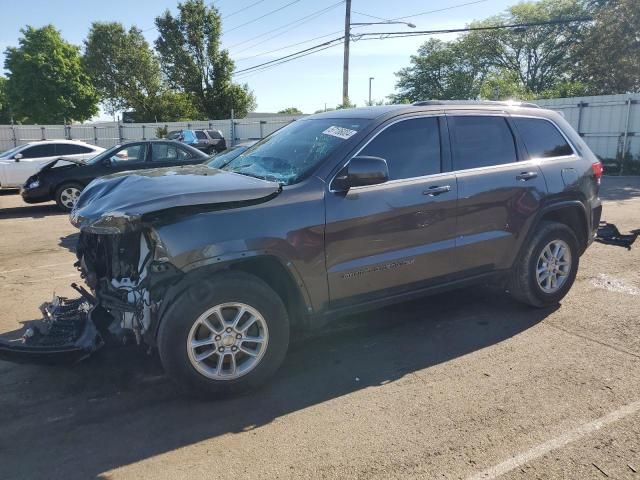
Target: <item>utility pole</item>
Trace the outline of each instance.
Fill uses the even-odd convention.
[[[347,106],[349,99],[348,85],[349,81],[349,52],[351,20],[350,18],[351,14],[351,0],[346,0],[345,19],[344,48],[343,75],[343,98],[342,103],[344,108]]]
[[[373,77],[369,77],[369,106],[373,105],[372,104],[372,80],[375,78]]]

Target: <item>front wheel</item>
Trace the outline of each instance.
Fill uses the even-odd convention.
[[[68,183],[59,187],[56,191],[55,199],[56,203],[61,210],[68,212],[72,210],[76,203],[78,198],[82,192],[83,186],[77,183]]]
[[[578,242],[575,235],[571,229],[563,224],[555,222],[542,222],[538,230],[525,248],[523,253],[514,266],[509,283],[509,291],[514,298],[524,303],[537,307],[544,307],[557,304],[569,291],[574,282],[579,264],[579,255]]]
[[[289,323],[285,306],[277,294],[257,277],[239,272],[218,274],[210,280],[195,282],[188,286],[161,320],[158,338],[158,346],[161,360],[166,371],[175,381],[189,390],[207,394],[240,393],[257,387],[273,375],[284,359],[289,343]]]

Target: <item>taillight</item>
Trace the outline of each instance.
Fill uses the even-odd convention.
[[[603,174],[603,166],[601,162],[597,161],[592,164],[592,169],[595,177],[599,184],[601,178]]]

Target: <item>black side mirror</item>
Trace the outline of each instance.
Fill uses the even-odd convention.
[[[109,167],[112,166],[112,162],[111,157],[107,157],[103,159],[101,163],[105,166]]]
[[[369,156],[358,156],[352,158],[348,164],[343,168],[335,178],[333,182],[332,188],[341,191],[345,191],[352,187],[374,185],[384,183],[389,180],[389,174],[387,162],[384,158]]]

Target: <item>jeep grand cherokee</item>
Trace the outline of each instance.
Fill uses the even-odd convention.
[[[77,252],[81,272],[91,291],[82,290],[98,341],[74,343],[86,353],[119,332],[134,332],[138,341],[157,348],[166,371],[183,386],[207,393],[244,391],[263,382],[275,372],[286,355],[291,328],[310,328],[339,313],[372,308],[436,291],[482,281],[501,280],[513,297],[536,308],[557,303],[567,294],[576,276],[580,257],[592,241],[602,212],[598,193],[602,165],[566,121],[559,114],[524,104],[422,102],[412,105],[396,105],[326,112],[296,121],[246,150],[219,170],[202,165],[117,175],[96,180],[84,190],[70,218],[81,231]],[[70,307],[57,303],[52,311]]]

